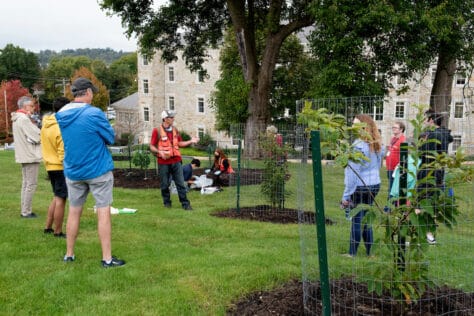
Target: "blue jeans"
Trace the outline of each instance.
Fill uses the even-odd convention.
[[[179,200],[183,207],[189,206],[191,204],[187,198],[187,187],[184,182],[184,180],[181,163],[175,163],[173,164],[159,164],[158,168],[160,179],[160,187],[164,205],[171,205],[171,196],[169,188],[172,179],[174,181],[178,192]]]
[[[349,253],[350,255],[355,256],[362,237],[364,241],[366,249],[366,254],[370,255],[371,247],[373,243],[373,234],[372,227],[368,224],[364,224],[362,227],[362,220],[368,210],[360,210],[352,219]],[[372,205],[374,200],[380,189],[380,184],[375,185],[367,186],[361,186],[357,187],[355,192],[352,194],[351,199],[354,203],[354,207],[361,203],[365,204]]]

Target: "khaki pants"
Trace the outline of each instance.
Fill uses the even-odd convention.
[[[22,163],[22,179],[21,202],[21,215],[26,216],[32,213],[32,199],[37,187],[37,182],[40,163]]]

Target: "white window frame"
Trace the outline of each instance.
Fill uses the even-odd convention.
[[[197,71],[196,76],[196,83],[201,84],[205,82],[205,77],[203,71]]]
[[[168,82],[175,82],[175,67],[173,66],[168,66],[167,76],[168,80]]]
[[[196,99],[196,107],[197,113],[201,114],[205,114],[205,97],[203,96],[197,96]],[[202,111],[200,111],[201,104],[202,102]]]
[[[148,94],[149,92],[149,80],[147,79],[143,79],[142,84],[143,92],[144,94]]]
[[[462,144],[462,136],[460,135],[453,135],[453,142],[451,144],[451,149],[452,151],[456,151]]]
[[[404,101],[400,101],[400,100],[395,102],[394,117],[398,119],[404,119],[406,114],[406,102]],[[399,107],[403,109],[400,111],[398,109]],[[403,115],[398,114],[401,112],[402,114]]]
[[[458,119],[463,118],[464,114],[464,102],[460,101],[455,101],[454,105],[454,109],[453,118]],[[458,109],[461,108],[461,112],[458,112]],[[456,115],[460,113],[460,116]]]
[[[168,95],[167,98],[167,109],[173,111],[176,109],[176,99],[174,95]]]
[[[142,55],[142,65],[147,66],[149,63],[148,57],[144,55]]]
[[[457,72],[455,76],[455,83],[456,87],[463,87],[466,83],[466,79],[467,81],[466,75],[462,72]]]
[[[149,122],[150,121],[149,117],[150,119],[150,108],[148,106],[144,106],[146,107],[143,107],[143,114],[144,120],[145,122]]]

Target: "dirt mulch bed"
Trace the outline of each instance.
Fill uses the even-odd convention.
[[[315,224],[315,214],[312,212],[298,212],[298,210],[290,208],[281,208],[283,209],[274,208],[269,205],[256,205],[258,206],[242,207],[238,210],[235,208],[214,212],[210,214],[217,217],[230,218],[244,220],[250,220],[283,224],[298,224],[299,222],[307,224]],[[334,224],[333,220],[326,218],[326,224],[329,225]]]
[[[152,169],[144,170],[133,168],[131,169],[126,168],[122,169],[113,169],[114,179],[114,185],[115,187],[143,189],[154,188],[160,188],[160,181],[156,170]],[[252,185],[261,183],[263,178],[263,171],[260,169],[242,169],[240,173],[240,185]],[[193,169],[193,175],[199,176],[205,174],[205,169],[201,168]],[[210,174],[206,176],[213,179],[216,177]],[[230,183],[231,186],[236,184],[236,179]]]
[[[331,307],[332,315],[372,315],[376,316],[389,315],[405,315],[409,316],[420,315],[426,316],[443,315],[470,316],[474,315],[474,293],[464,293],[458,290],[445,287],[427,290],[418,302],[404,305],[399,301],[391,299],[388,295],[380,296],[368,292],[367,285],[356,282],[349,278],[331,281]],[[321,291],[319,282],[306,284],[308,302],[305,311],[303,301],[303,282],[292,280],[280,288],[270,291],[260,291],[250,294],[232,305],[227,311],[227,315],[323,315]]]

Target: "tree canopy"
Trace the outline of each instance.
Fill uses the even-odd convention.
[[[29,52],[19,47],[12,44],[7,44],[4,48],[0,50],[0,80],[21,80],[23,87],[32,88],[35,82],[37,82],[40,77],[40,69],[37,56],[33,52]]]
[[[156,48],[161,51],[163,60],[169,62],[176,59],[176,54],[179,50],[191,71],[202,70],[202,65],[207,57],[206,51],[207,47],[216,47],[222,39],[224,30],[232,24],[239,53],[244,81],[249,85],[248,110],[245,139],[246,149],[245,154],[250,157],[259,155],[256,137],[270,120],[270,96],[273,74],[283,41],[290,35],[313,23],[315,19],[309,13],[309,0],[305,0],[290,2],[281,0],[273,1],[253,1],[233,0],[221,1],[215,0],[197,1],[170,0],[167,4],[155,10],[152,1],[144,0],[101,0],[101,7],[120,16],[129,36],[136,34],[139,39],[140,53],[153,57]],[[264,46],[260,55],[257,49],[257,33],[258,29],[262,32]]]
[[[472,64],[474,49],[474,1],[455,0],[385,1],[365,0],[361,1],[333,0],[331,1],[315,1],[312,11],[316,18],[315,28],[311,40],[311,47],[320,62],[319,84],[313,90],[316,95],[327,93],[346,96],[386,92],[389,86],[389,80],[396,75],[406,79],[417,73],[425,72],[431,64],[437,62],[437,70],[431,96],[448,96],[443,104],[439,106],[439,111],[446,110],[451,90],[453,77],[456,71],[460,71],[463,66]]]

